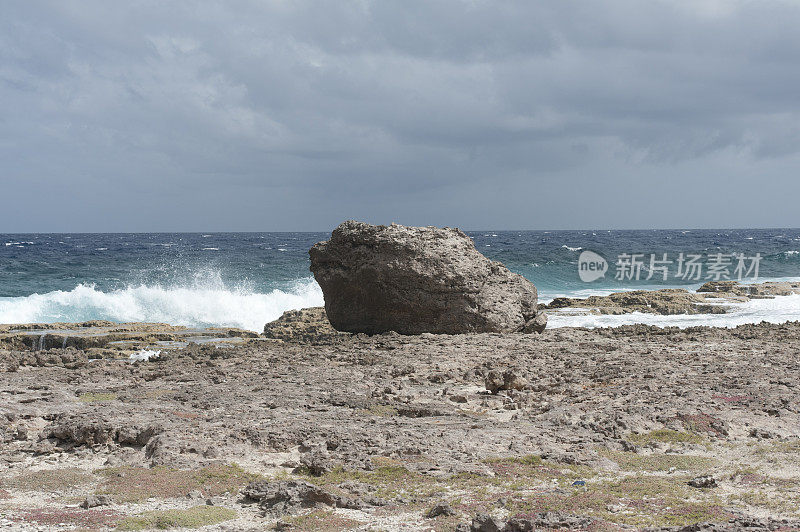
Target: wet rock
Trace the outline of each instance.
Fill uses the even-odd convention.
[[[404,334],[522,331],[529,322],[537,318],[537,291],[532,283],[479,253],[470,238],[458,229],[426,227],[407,227],[399,225],[379,226],[348,220],[336,228],[329,241],[317,243],[310,249],[311,269],[325,296],[325,310],[331,323],[336,330],[374,334],[392,331]]]

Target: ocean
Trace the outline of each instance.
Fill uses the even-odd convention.
[[[0,234],[0,323],[71,322],[100,319],[122,322],[159,322],[197,327],[232,326],[257,331],[287,310],[324,304],[322,293],[309,271],[308,248],[316,242],[330,237],[328,232],[311,233],[158,233],[132,234]],[[534,281],[544,302],[560,296],[581,297],[624,290],[680,287],[694,290],[708,280],[737,278],[737,257],[741,254],[745,268],[738,271],[746,282],[754,282],[753,262],[758,262],[758,281],[800,280],[800,229],[746,229],[734,230],[468,231],[480,252]],[[596,316],[552,315],[548,326],[608,326],[632,323],[685,326],[698,325],[733,326],[749,322],[800,320],[800,295],[742,303],[733,313],[709,316],[658,316],[650,315]],[[608,272],[592,282],[583,282],[578,273],[578,261],[584,251],[592,251],[607,260]],[[696,254],[702,267],[688,276],[679,259],[682,253],[684,260]],[[650,257],[671,262],[650,276]],[[635,255],[643,266],[637,278],[625,257]]]

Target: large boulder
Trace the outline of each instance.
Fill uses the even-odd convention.
[[[335,329],[342,331],[373,334],[391,331],[406,334],[432,333],[505,332],[511,331],[542,332],[547,319],[537,311],[537,290],[533,284],[520,275],[510,272],[503,264],[490,260],[477,251],[471,239],[460,230],[451,228],[387,226],[348,221],[335,228],[329,241],[319,242],[310,249],[311,269],[324,294],[326,315]]]

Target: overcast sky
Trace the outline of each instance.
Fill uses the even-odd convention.
[[[64,1],[4,0],[0,12],[0,231],[217,231],[328,230],[345,219],[482,229],[800,227],[800,2],[712,0],[492,1],[383,0],[174,2],[152,1]]]

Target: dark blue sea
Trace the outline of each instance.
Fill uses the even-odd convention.
[[[151,321],[193,326],[236,326],[258,331],[286,310],[323,304],[322,294],[309,272],[308,248],[330,234],[320,233],[203,233],[91,234],[0,234],[0,323],[64,322],[104,319],[121,322]],[[679,287],[695,289],[708,280],[742,277],[742,281],[800,280],[800,229],[744,229],[740,230],[538,231],[468,231],[478,250],[535,282],[543,302],[558,296],[584,296],[622,290]],[[551,326],[599,326],[639,321],[660,324],[690,325],[695,324],[734,325],[751,321],[800,319],[800,299],[791,296],[745,305],[734,315],[696,317],[620,316],[609,317],[559,316],[551,318]],[[588,250],[607,260],[608,270],[602,277],[586,283],[578,275],[578,260]],[[657,267],[650,275],[651,257]],[[694,268],[686,275],[691,257]]]

